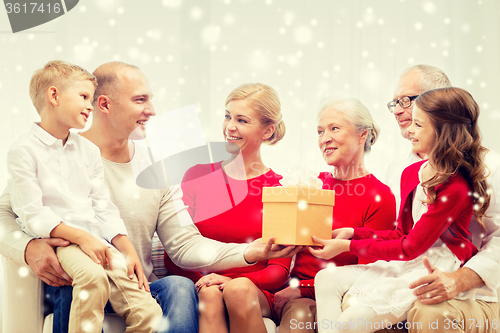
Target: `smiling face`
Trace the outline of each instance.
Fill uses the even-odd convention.
[[[412,149],[414,153],[419,154],[423,154],[429,156],[431,152],[434,147],[436,138],[436,134],[435,129],[431,121],[430,117],[415,104],[413,107],[413,116],[411,126],[408,127],[408,131],[412,145]]]
[[[367,132],[360,133],[351,123],[347,117],[342,113],[333,109],[325,109],[319,114],[319,118],[317,130],[318,132],[318,144],[320,149],[327,164],[331,166],[342,167],[346,167],[363,158],[364,154],[364,146]]]
[[[88,80],[79,80],[59,90],[59,95],[57,101],[56,116],[53,120],[62,128],[69,130],[70,128],[83,129],[93,108],[91,104],[93,97],[95,88],[93,83]]]
[[[122,137],[130,137],[130,139],[140,138],[144,137],[143,132],[150,117],[156,115],[152,102],[152,92],[149,86],[149,82],[145,76],[140,70],[133,68],[123,68],[118,75],[118,79],[116,84],[115,91],[110,101],[114,108],[110,111],[111,115],[113,127],[117,132],[120,132]]]
[[[232,100],[226,105],[225,116],[222,128],[224,137],[227,142],[233,143],[239,146],[242,153],[247,154],[251,154],[259,150],[264,140],[268,138],[272,135],[272,131],[270,131],[270,126],[262,126],[258,113],[248,106],[245,100]]]
[[[420,87],[420,72],[416,70],[407,73],[403,76],[400,79],[394,93],[393,100],[395,101],[405,96],[414,96],[419,95],[424,92]],[[404,138],[409,139],[408,128],[411,124],[412,120],[412,104],[407,108],[402,108],[398,103],[396,106],[393,113],[397,122],[400,128],[401,134]]]

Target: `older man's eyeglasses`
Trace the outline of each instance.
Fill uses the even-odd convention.
[[[410,107],[412,103],[419,95],[415,95],[413,96],[406,96],[402,97],[399,99],[394,101],[390,101],[387,105],[388,108],[391,113],[394,113],[395,109],[398,103],[400,106],[400,107],[404,109]]]

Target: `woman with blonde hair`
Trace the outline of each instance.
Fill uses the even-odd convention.
[[[279,181],[281,177],[264,164],[261,155],[261,147],[263,143],[274,145],[282,139],[285,133],[285,127],[281,113],[281,105],[276,91],[267,85],[254,83],[240,85],[230,93],[226,100],[222,132],[232,154],[228,160],[193,167],[186,172],[182,185],[184,203],[188,206],[192,218],[202,235],[219,241],[241,243],[250,242],[262,236],[262,186],[280,186]],[[273,291],[281,287],[288,280],[291,258],[262,261],[252,266],[213,273],[207,275],[183,271],[166,258],[165,264],[169,272],[185,276],[192,279],[198,289],[200,301],[200,332],[249,332],[254,333],[267,331],[262,317],[273,318],[272,309]]]

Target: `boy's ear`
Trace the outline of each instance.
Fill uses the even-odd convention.
[[[99,95],[101,96],[98,96],[96,104],[99,111],[105,113],[109,113],[110,103],[110,99],[108,96],[104,95]]]
[[[58,104],[59,91],[58,91],[57,87],[53,86],[50,86],[47,91],[47,96],[49,103],[53,106],[57,106]]]

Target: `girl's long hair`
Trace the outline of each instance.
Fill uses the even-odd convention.
[[[433,168],[437,171],[436,175],[422,184],[427,190],[429,197],[429,204],[435,201],[436,197],[435,187],[447,181],[452,174],[459,172],[466,178],[473,192],[474,200],[474,215],[484,231],[485,227],[482,221],[490,202],[490,196],[486,182],[486,167],[484,163],[484,156],[488,150],[481,145],[481,137],[477,122],[479,115],[479,107],[469,92],[455,87],[448,87],[427,91],[420,95],[416,100],[417,107],[426,113],[430,118],[436,134],[436,143],[429,156],[429,161]]]

